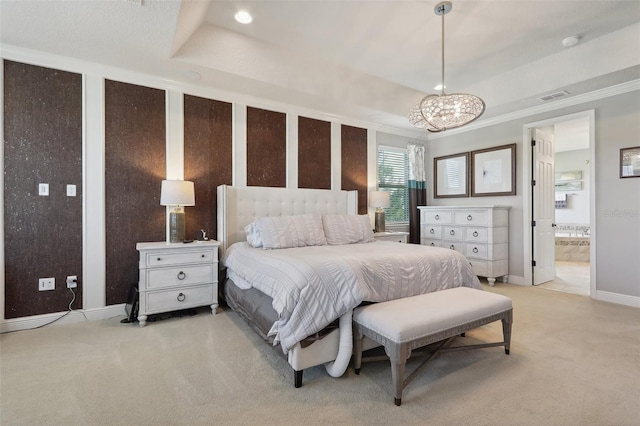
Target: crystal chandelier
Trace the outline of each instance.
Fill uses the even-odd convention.
[[[484,101],[478,97],[470,94],[456,93],[447,95],[444,91],[445,86],[444,71],[445,67],[444,30],[444,15],[452,10],[452,2],[444,1],[435,6],[434,10],[436,15],[442,16],[442,89],[439,95],[432,94],[424,97],[420,103],[412,108],[408,116],[410,122],[414,127],[432,132],[438,132],[466,125],[481,116],[485,108]]]

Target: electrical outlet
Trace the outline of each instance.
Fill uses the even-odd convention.
[[[76,288],[77,286],[77,276],[67,276],[66,279],[67,288]]]
[[[43,291],[54,290],[55,288],[55,278],[51,277],[52,278],[40,278],[39,281],[39,291]]]
[[[38,187],[39,195],[42,196],[49,196],[49,184],[47,183],[39,183]]]

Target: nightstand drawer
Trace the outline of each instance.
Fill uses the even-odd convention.
[[[145,297],[146,303],[147,313],[164,312],[212,304],[214,303],[213,292],[214,285],[210,284],[198,286],[160,291],[146,292],[141,293],[141,296]]]
[[[185,286],[208,283],[216,281],[214,277],[212,264],[206,265],[180,266],[173,268],[160,268],[148,269],[141,271],[140,282],[140,291],[177,286]]]
[[[158,251],[151,253],[147,253],[145,258],[147,267],[158,267],[194,263],[212,263],[214,250],[204,250],[182,251],[172,251],[162,252]]]

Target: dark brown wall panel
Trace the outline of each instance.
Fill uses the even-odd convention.
[[[217,194],[216,189],[219,184],[232,184],[232,104],[193,96],[184,95],[184,166],[185,180],[194,181],[196,205],[192,207],[186,207],[186,239],[193,239],[198,230],[204,229],[209,237],[215,239],[217,235]]]
[[[165,241],[165,208],[159,204],[161,183],[166,174],[165,111],[165,91],[106,80],[105,85],[105,158],[106,228],[106,304],[111,305],[125,302],[130,284],[138,282],[138,253],[135,248],[137,242]]]
[[[298,117],[298,188],[324,189],[331,189],[331,123],[329,122],[302,117]]]
[[[66,275],[78,275],[77,297],[72,307],[77,310],[82,307],[82,76],[77,74],[4,60],[4,169],[5,294],[5,318],[14,318],[67,310],[72,296],[66,285]],[[55,290],[38,292],[38,278],[55,277]],[[38,196],[38,183],[49,183],[49,196]],[[66,184],[76,185],[76,197],[66,197]]]
[[[248,107],[247,112],[247,186],[286,187],[286,114],[277,112]]]
[[[358,190],[358,214],[367,214],[367,201],[368,197],[367,190],[367,131],[366,129],[342,125],[341,130],[341,181],[343,190]]]

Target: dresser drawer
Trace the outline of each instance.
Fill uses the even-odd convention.
[[[451,240],[458,241],[464,240],[465,234],[465,230],[464,228],[454,227],[448,227],[448,226],[443,228],[443,239],[447,240]]]
[[[449,241],[441,241],[442,247],[457,251],[463,254],[465,254],[465,244],[461,242]]]
[[[422,215],[421,222],[429,224],[448,224],[452,223],[453,215],[451,211],[433,211],[423,210]]]
[[[481,225],[485,226],[489,224],[489,213],[486,211],[456,211],[454,217],[454,223],[464,225]]]
[[[424,239],[421,239],[421,245],[429,246],[434,247],[441,247],[442,245],[442,241],[440,240],[435,240],[426,238],[422,238]]]
[[[158,267],[197,263],[210,263],[214,260],[214,250],[210,249],[204,249],[200,250],[192,250],[188,251],[184,250],[180,251],[157,251],[146,253],[143,262],[147,262],[141,267]]]
[[[172,268],[157,268],[141,270],[140,283],[140,291],[177,286],[186,286],[198,284],[210,283],[215,281],[213,270],[213,265],[210,264],[206,265],[202,265],[180,266]]]
[[[489,272],[489,262],[480,260],[472,259],[470,263],[474,272],[477,276],[480,276],[485,277],[489,275],[488,270]]]
[[[213,284],[207,284],[205,285],[158,291],[142,292],[141,296],[145,297],[147,313],[164,312],[189,308],[199,306],[214,304],[214,288]]]
[[[465,246],[465,255],[469,258],[484,259],[488,259],[488,248],[487,244],[467,243]]]
[[[442,238],[442,229],[444,229],[440,226],[422,225],[422,228],[421,237],[428,238],[435,238],[439,239]]]
[[[465,240],[475,242],[487,242],[489,234],[489,228],[466,228],[466,235]]]

